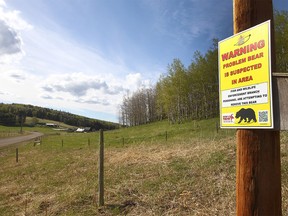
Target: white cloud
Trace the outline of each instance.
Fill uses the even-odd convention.
[[[126,77],[126,82],[128,87],[129,85],[129,89],[133,91],[134,91],[141,86],[142,82],[141,84],[141,74],[139,73],[136,73],[132,74],[128,74]]]
[[[5,21],[10,27],[16,30],[24,30],[33,28],[31,24],[28,24],[25,20],[21,18],[21,12],[17,10],[11,10],[6,7],[6,2],[5,4],[4,0],[0,0],[0,14],[1,20]]]
[[[60,95],[63,100],[89,104],[100,104],[104,106],[119,106],[119,98],[122,99],[122,95],[128,91],[134,91],[141,86],[148,85],[151,83],[148,81],[142,81],[141,73],[129,74],[122,79],[111,75],[110,74],[109,79],[104,79],[98,76],[89,75],[82,73],[71,73],[73,74],[52,75],[47,78],[41,85],[42,91],[42,98],[51,100],[52,99],[56,99]]]
[[[76,41],[66,34],[65,30],[51,20],[49,20],[49,25],[46,23],[40,26],[32,25],[21,18],[21,12],[14,10],[9,10],[3,0],[0,0],[0,62],[0,91],[2,102],[12,103],[13,102],[31,104],[50,107],[63,110],[69,110],[78,111],[83,109],[83,107],[91,113],[106,113],[116,117],[118,106],[122,101],[122,95],[129,91],[134,91],[142,85],[146,85],[150,81],[143,81],[144,79],[140,72],[135,72],[128,68],[121,58],[117,59],[109,59],[92,47],[88,47]]]
[[[96,76],[89,75],[82,73],[71,73],[73,74],[53,75],[46,79],[42,87],[45,92],[58,94],[62,92],[68,93],[72,96],[79,98],[86,96],[95,92],[99,94],[99,93],[107,95],[113,95],[118,94],[118,95],[122,93],[124,89],[121,85],[116,85],[116,86],[108,84],[105,80]]]
[[[0,56],[6,54],[8,55],[13,54],[20,52],[21,52],[21,40],[19,36],[15,30],[11,28],[2,20],[0,20]]]
[[[1,7],[6,6],[6,4],[4,0],[0,0],[0,6],[3,6]]]
[[[20,12],[15,10],[8,10],[6,7],[6,3],[2,0],[0,2],[0,57],[1,55],[0,62],[2,64],[10,64],[18,61],[22,58],[24,54],[22,46],[23,44],[21,36],[21,31],[25,30],[30,29],[33,27],[30,25],[20,17]]]

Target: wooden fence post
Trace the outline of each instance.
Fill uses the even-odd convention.
[[[168,134],[167,130],[165,135],[166,143],[168,139]]]
[[[98,176],[99,180],[98,184],[99,190],[99,207],[104,206],[104,140],[103,129],[100,129],[100,133],[99,144],[100,144],[99,151],[99,171]]]
[[[282,215],[281,204],[281,181],[280,158],[280,134],[279,130],[255,129],[237,129],[237,154],[236,175],[236,202],[237,216]],[[271,65],[272,71],[275,71],[275,62],[273,12],[272,0],[234,0],[234,34],[242,31],[268,20],[272,20],[271,24]]]
[[[18,148],[16,148],[16,163],[18,163]]]

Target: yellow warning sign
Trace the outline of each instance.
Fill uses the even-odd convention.
[[[222,128],[273,128],[273,120],[271,74],[270,39],[270,20],[246,30],[224,40],[220,41],[218,45],[219,49],[219,88],[220,110],[220,124]]]

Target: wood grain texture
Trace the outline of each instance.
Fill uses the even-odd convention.
[[[262,215],[281,215],[281,182],[280,159],[280,142],[279,131],[265,130],[237,130],[237,174],[236,178],[237,190],[236,197],[237,195],[237,216]]]
[[[281,186],[280,151],[280,134],[279,130],[252,130],[247,129],[245,130],[237,130],[237,138],[236,191],[236,211],[238,216],[271,215],[282,215],[281,204]],[[272,71],[275,71],[275,59],[274,38],[273,9],[272,0],[234,0],[233,8],[234,10],[234,34],[247,29],[268,20],[271,20],[271,65]],[[272,86],[273,90],[276,86]]]
[[[274,112],[274,121],[275,129],[286,131],[288,130],[288,96],[287,91],[288,93],[288,73],[273,73],[273,86],[274,84],[273,94],[274,108],[273,106]]]

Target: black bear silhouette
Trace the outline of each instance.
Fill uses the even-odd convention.
[[[257,122],[255,114],[255,111],[253,109],[249,108],[245,109],[246,108],[243,108],[241,109],[237,112],[235,117],[238,118],[240,118],[240,121],[237,123],[241,123],[244,119],[244,123],[245,122],[249,123],[252,119],[255,122]]]

